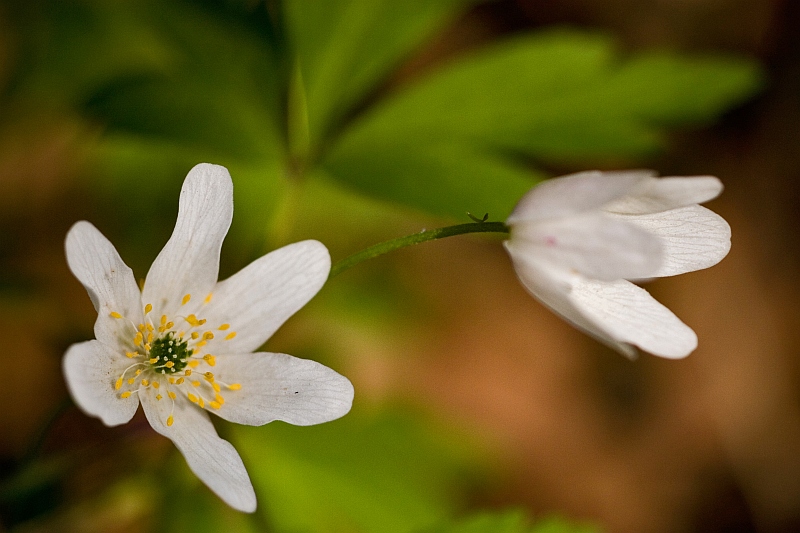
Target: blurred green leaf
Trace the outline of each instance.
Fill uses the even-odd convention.
[[[330,130],[386,76],[397,63],[450,20],[462,9],[477,0],[408,0],[400,2],[392,0],[319,0],[312,2],[301,0],[286,0],[284,5],[287,30],[301,69],[306,92],[309,128],[312,140],[319,142],[330,134]]]
[[[492,209],[505,215],[518,199],[525,168],[506,155],[515,153],[543,161],[600,157],[639,156],[661,148],[664,127],[707,122],[754,92],[762,81],[756,64],[743,59],[683,57],[666,53],[646,54],[623,61],[618,57],[609,38],[601,36],[562,30],[523,36],[501,42],[452,63],[373,107],[357,119],[323,158],[323,163],[337,179],[366,192],[419,207],[453,213],[451,199],[477,211]],[[504,163],[503,173],[491,172],[500,160]],[[494,204],[475,207],[475,201]]]
[[[551,518],[539,521],[533,524],[523,511],[516,510],[499,512],[484,512],[476,514],[457,523],[430,530],[430,533],[599,533],[599,528],[583,524],[577,524],[561,518]]]
[[[469,453],[458,437],[440,429],[434,429],[409,416],[383,412],[372,416],[353,413],[333,423],[302,428],[275,423],[261,428],[234,427],[236,445],[244,457],[260,501],[278,531],[313,531],[408,532],[431,526],[452,513],[458,491],[457,480],[468,469]]]

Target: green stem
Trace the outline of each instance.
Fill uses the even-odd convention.
[[[361,262],[401,248],[429,241],[462,234],[473,233],[509,233],[509,228],[502,222],[476,222],[451,226],[429,230],[377,244],[339,261],[333,265],[329,275],[329,279]]]

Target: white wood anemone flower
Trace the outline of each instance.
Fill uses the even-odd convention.
[[[711,176],[657,178],[651,171],[628,171],[612,172],[588,171],[549,180],[534,188],[522,198],[508,219],[510,238],[504,243],[520,281],[534,297],[578,328],[632,359],[637,355],[637,348],[661,357],[676,359],[685,357],[697,347],[695,332],[640,287],[629,281],[676,275],[713,266],[726,256],[730,248],[730,227],[722,217],[698,204],[716,198],[722,190],[721,181]]]
[[[200,163],[189,172],[181,192],[175,231],[153,263],[140,292],[132,271],[122,260],[113,246],[92,224],[81,220],[70,229],[66,239],[66,256],[71,271],[85,287],[98,313],[94,329],[96,340],[71,345],[64,356],[63,368],[70,393],[81,410],[111,426],[128,423],[141,404],[152,429],[172,440],[184,456],[191,470],[218,496],[236,510],[251,512],[256,509],[256,497],[244,464],[233,446],[218,436],[206,411],[232,422],[259,426],[278,419],[296,425],[318,424],[339,418],[350,410],[354,393],[351,381],[319,363],[278,353],[254,352],[294,313],[309,301],[324,285],[330,269],[330,256],[324,244],[311,240],[290,244],[261,257],[225,281],[217,281],[221,246],[233,216],[233,190],[230,175],[224,167]]]

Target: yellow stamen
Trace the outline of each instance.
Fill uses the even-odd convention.
[[[182,377],[180,378],[178,378],[175,383],[176,385],[180,385],[184,382],[184,378]]]
[[[153,307],[150,303],[146,304],[145,309],[144,307],[145,314],[149,314],[152,311]]]
[[[174,322],[170,321],[165,326],[166,329],[172,329],[170,328],[174,327]]]
[[[151,345],[150,343],[146,343],[145,342],[144,347],[146,351],[150,351],[151,347]]]
[[[150,364],[154,364],[158,362],[158,358],[152,358],[148,360]]]
[[[131,392],[129,391],[125,391],[119,396],[124,399],[131,397]]]
[[[203,339],[206,340],[210,340],[214,338],[214,336],[213,332],[209,331],[208,331],[203,334]]]
[[[198,399],[198,403],[201,408],[205,407],[204,406],[204,401],[202,397],[199,397]]]
[[[200,324],[199,320],[198,320],[196,316],[197,315],[191,314],[186,317],[186,320],[191,326],[196,327]]]
[[[168,427],[172,425],[173,425],[174,420],[172,415],[170,415],[167,419],[166,423]]]
[[[207,372],[205,373],[204,374],[204,378],[205,377],[207,381],[212,382],[214,381],[214,374],[211,372]]]
[[[189,367],[194,368],[195,368],[199,365],[199,361],[195,359],[194,359],[192,360],[191,360],[187,363]]]
[[[199,337],[199,333],[197,332],[192,332],[191,334],[191,338],[194,340],[198,339]]]
[[[121,314],[115,311],[110,312],[110,314],[111,318],[119,319],[123,318]]]
[[[204,341],[200,341],[196,344],[196,348],[200,348],[204,347],[207,343],[207,341],[203,340]]]
[[[138,356],[140,355],[136,352],[126,352],[126,356],[129,358],[133,358]]]
[[[191,393],[188,393],[187,396],[190,401],[194,403],[197,403],[198,401],[198,397]]]
[[[135,376],[139,376],[142,372],[142,370],[141,369],[137,369],[135,372]]]
[[[158,394],[157,393],[156,399],[160,401],[162,399],[162,395]]]
[[[226,324],[228,323],[220,325],[218,329],[222,331],[226,330],[230,328],[230,324]]]
[[[192,371],[189,367],[189,369],[186,369],[184,375],[187,376],[187,377],[192,375]]]
[[[166,315],[162,315],[160,319],[160,323],[163,327],[165,325],[167,321],[167,317]]]
[[[218,383],[214,382],[213,381],[212,386],[215,392],[219,393],[220,391],[220,386]]]
[[[174,384],[176,383],[175,378],[171,377],[169,377],[168,380],[170,384]]]
[[[211,367],[215,366],[215,356],[214,356],[210,354],[207,354],[203,356],[203,360],[205,360]]]
[[[158,381],[154,381],[152,384],[153,387],[157,389],[160,387],[160,383]]]
[[[236,337],[237,333],[236,332],[232,332],[228,334],[227,334],[224,340],[230,340]]]
[[[219,394],[216,394],[215,396],[215,400],[221,405],[225,403],[225,401],[223,397]]]
[[[121,387],[123,383],[123,378],[121,377],[116,381],[115,386],[115,390],[119,390]]]
[[[167,393],[170,398],[174,400],[175,398],[176,400],[176,394],[172,391],[168,391]]]
[[[206,297],[204,301],[205,304],[208,304],[211,300],[213,296],[213,293],[209,293]]]
[[[147,336],[147,340],[148,344],[152,344],[154,335],[153,334],[152,332],[148,332]]]
[[[134,338],[134,344],[137,346],[141,346],[143,341],[143,336],[141,332],[137,332]]]
[[[174,367],[174,362],[170,361],[168,361],[164,366],[171,369],[172,368]]]
[[[191,381],[192,386],[197,387],[199,387],[201,384],[201,382],[199,381]]]
[[[135,382],[135,378],[129,378],[127,381],[128,384],[133,384]]]
[[[215,401],[211,401],[209,405],[213,408],[215,409],[219,409],[221,408],[221,404]]]
[[[144,332],[146,328],[145,324],[141,323],[137,326],[137,328],[138,330]]]
[[[235,383],[233,384],[228,385],[228,388],[231,390],[240,390],[241,388],[241,384]]]
[[[186,294],[183,298],[182,301],[182,305],[183,305],[187,304],[190,300],[191,299],[191,295],[190,294]]]
[[[149,386],[149,380],[143,378],[141,382],[142,386],[147,387]]]
[[[146,330],[149,332],[153,332],[155,329],[153,325],[151,324],[147,324],[146,326]]]

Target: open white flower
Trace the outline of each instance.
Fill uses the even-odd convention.
[[[549,180],[534,188],[522,198],[507,221],[512,233],[505,244],[521,282],[533,296],[577,327],[629,357],[637,355],[635,347],[665,358],[683,358],[697,347],[696,334],[669,310],[630,280],[669,276],[706,268],[718,263],[730,250],[730,227],[723,218],[698,204],[715,198],[723,190],[720,181],[712,176],[656,178],[650,171],[599,172],[589,171]]]
[[[74,224],[66,237],[66,254],[70,269],[87,290],[98,314],[94,328],[96,339],[70,346],[64,357],[63,367],[70,392],[80,409],[112,426],[128,422],[141,404],[151,427],[174,442],[195,474],[232,508],[252,513],[256,507],[256,496],[241,459],[232,445],[218,436],[206,411],[238,424],[260,425],[279,419],[298,426],[316,424],[339,418],[350,410],[354,392],[348,379],[318,363],[278,353],[253,352],[318,292],[327,279],[331,260],[324,244],[310,240],[292,244],[267,254],[224,281],[217,282],[221,246],[233,216],[232,181],[226,168],[217,165],[199,164],[190,171],[181,190],[178,218],[173,234],[149,270],[141,293],[130,268],[124,263],[111,243],[91,224],[84,221]]]

